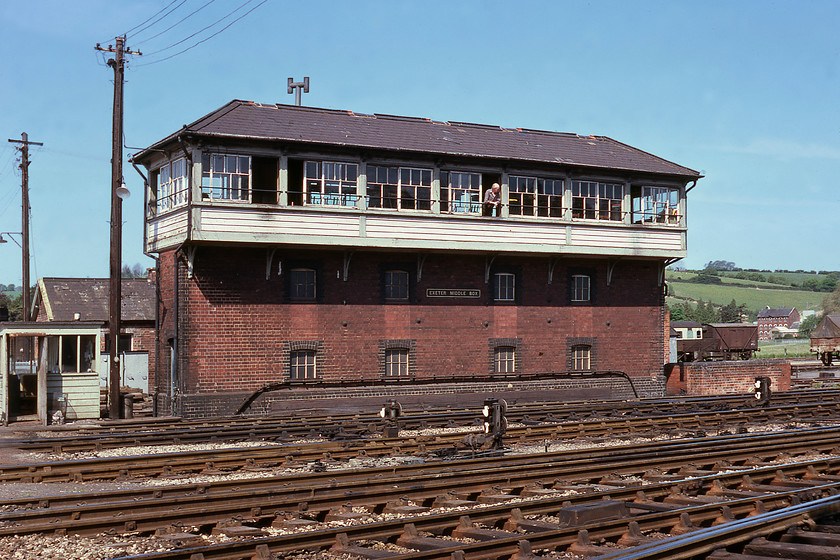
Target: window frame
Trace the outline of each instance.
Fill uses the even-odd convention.
[[[154,206],[155,213],[159,214],[186,204],[188,197],[188,169],[185,157],[179,157],[167,162],[155,171],[154,176],[155,199]],[[176,172],[176,166],[179,168]]]
[[[522,216],[542,218],[563,218],[564,206],[563,202],[565,191],[565,180],[561,178],[546,178],[534,176],[518,175],[509,175],[508,180],[508,215],[513,216]],[[548,190],[549,184],[553,192],[549,195]],[[530,208],[530,212],[526,212],[526,208]],[[556,202],[556,207],[552,204]]]
[[[385,371],[384,372],[385,377],[392,378],[405,378],[410,377],[412,373],[410,367],[411,359],[411,349],[407,347],[394,346],[385,349],[384,362]],[[394,373],[395,368],[397,373]]]
[[[493,301],[500,303],[512,303],[516,302],[516,273],[508,271],[499,271],[493,273]],[[504,278],[505,282],[501,282]]]
[[[303,161],[303,199],[304,205],[347,207],[357,207],[360,196],[358,191],[359,181],[359,163],[353,162],[309,159]],[[352,168],[354,179],[348,179],[348,171]],[[317,185],[319,190],[311,189]]]
[[[289,351],[289,381],[303,381],[320,379],[320,372],[317,366],[317,350],[309,348],[294,348]],[[304,358],[302,363],[299,361],[302,356]],[[297,374],[302,370],[303,376]]]
[[[517,348],[513,345],[499,345],[494,347],[493,352],[493,373],[500,373],[504,374],[517,372],[516,364],[517,360]]]
[[[430,212],[432,208],[432,185],[434,178],[433,169],[420,167],[406,166],[395,166],[368,164],[366,168],[366,185],[367,207],[372,208],[389,210]],[[373,189],[378,189],[378,193],[374,193]]]
[[[406,302],[410,301],[411,295],[411,281],[410,274],[407,270],[400,268],[388,268],[383,271],[383,299],[387,302]],[[396,274],[405,281],[397,284],[392,281]],[[395,296],[393,290],[396,288],[400,293]],[[403,291],[404,289],[404,295],[401,295]]]
[[[481,172],[451,170],[447,170],[440,173],[440,212],[447,214],[481,215],[483,191]],[[469,187],[463,186],[463,181],[469,177]],[[456,201],[454,196],[457,191],[461,199]],[[453,177],[457,177],[457,185],[453,185]],[[463,199],[466,194],[468,199]],[[477,185],[473,184],[477,181]]]
[[[245,203],[251,203],[251,156],[246,154],[213,152],[208,151],[202,153],[201,180],[200,186],[203,200]],[[218,171],[215,164],[221,160],[224,171]],[[235,163],[236,170],[228,170],[228,163]],[[247,170],[242,172],[241,168],[243,161],[247,163]],[[229,179],[226,187],[224,178]],[[220,185],[214,184],[218,178]],[[238,193],[238,196],[233,196],[233,193]],[[239,179],[234,181],[234,177]]]
[[[315,267],[307,266],[294,266],[289,268],[288,277],[288,299],[294,301],[313,301],[317,300],[318,294],[318,271]],[[306,273],[307,278],[295,278],[302,273]],[[299,294],[299,287],[304,286],[304,294]],[[311,274],[311,283],[309,280],[310,272]],[[310,285],[311,287],[311,296],[310,293]]]
[[[570,349],[571,371],[592,371],[592,344],[573,344]]]
[[[624,221],[624,184],[602,181],[576,179],[571,181],[570,187],[571,199],[571,217],[575,220],[587,220],[620,222]]]
[[[663,185],[640,185],[638,189],[639,196],[634,196],[631,201],[632,221],[637,224],[648,224],[678,226],[681,221],[680,211],[681,191],[679,187]]]
[[[592,275],[581,272],[573,272],[570,276],[570,301],[577,304],[590,303],[592,302]],[[585,279],[585,286],[579,285],[579,281],[583,281]]]

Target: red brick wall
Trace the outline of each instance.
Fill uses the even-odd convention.
[[[666,365],[667,394],[672,395],[686,394],[691,395],[711,395],[735,393],[749,393],[753,391],[755,378],[759,376],[768,376],[771,380],[771,391],[782,391],[789,390],[791,385],[791,369],[790,362],[784,360],[769,359],[763,360],[692,362],[684,362]]]
[[[195,257],[193,278],[188,278],[183,257],[176,264],[173,253],[160,255],[161,329],[157,387],[166,393],[169,384],[166,340],[175,336],[175,274],[178,270],[178,326],[180,391],[184,394],[250,391],[288,378],[288,342],[293,341],[317,341],[319,345],[318,370],[324,379],[381,379],[380,340],[403,339],[414,341],[416,377],[486,375],[492,370],[492,338],[520,338],[518,365],[523,372],[554,372],[571,370],[569,348],[577,339],[592,342],[593,369],[623,371],[636,378],[656,381],[661,387],[666,338],[663,331],[663,295],[657,284],[657,263],[622,261],[614,269],[611,286],[606,286],[606,260],[561,260],[554,267],[552,284],[547,284],[550,262],[547,258],[497,258],[492,265],[516,271],[517,304],[501,304],[491,302],[492,284],[485,284],[485,256],[428,254],[422,269],[422,279],[416,283],[417,256],[408,254],[354,253],[350,261],[347,282],[343,281],[344,256],[340,251],[284,252],[276,256],[266,280],[266,249],[235,249],[199,247]],[[278,273],[278,259],[285,274],[295,262],[315,263],[322,294],[317,303],[290,302],[284,293],[284,276]],[[381,298],[381,275],[387,263],[404,263],[411,272],[414,301],[408,304],[385,304]],[[582,269],[593,273],[594,304],[573,306],[568,299],[568,276]],[[427,298],[426,288],[461,288],[481,290],[479,299]]]

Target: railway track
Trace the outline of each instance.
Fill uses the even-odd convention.
[[[266,441],[288,442],[304,438],[321,438],[343,440],[380,435],[390,425],[375,414],[297,415],[293,417],[241,417],[200,421],[169,418],[125,424],[85,424],[40,428],[34,433],[23,433],[0,439],[0,447],[13,448],[35,452],[63,453],[101,450],[132,446],[173,445],[214,442]],[[532,403],[508,406],[507,417],[509,422],[528,424],[571,422],[596,418],[608,420],[613,418],[679,416],[741,409],[746,415],[755,406],[751,395],[722,395],[673,399],[645,399],[637,401],[621,401],[566,403]],[[766,417],[781,418],[784,414],[798,413],[797,406],[822,405],[827,409],[840,404],[840,389],[792,391],[775,394],[770,405],[757,410]],[[410,430],[473,425],[480,421],[479,411],[474,409],[409,411],[400,419],[400,427]]]
[[[509,430],[508,444],[546,446],[544,452],[521,454],[495,452],[485,457],[464,444],[464,432],[407,438],[361,437],[309,443],[277,444],[193,452],[114,458],[0,466],[0,482],[137,480],[138,489],[4,500],[0,513],[0,540],[27,535],[127,535],[159,541],[173,550],[124,557],[140,560],[188,560],[297,558],[304,549],[312,554],[305,558],[390,557],[400,560],[498,558],[524,560],[563,557],[567,553],[618,558],[756,560],[756,554],[781,558],[840,558],[840,547],[831,540],[833,517],[840,509],[833,496],[840,492],[840,427],[820,424],[836,423],[836,404],[808,393],[807,397],[765,408],[699,411],[690,404],[650,403],[662,415],[645,420],[623,410],[585,420],[577,413],[565,416],[566,422],[538,423],[530,417]],[[813,427],[763,433],[734,433],[749,425],[800,422],[805,418]],[[400,453],[407,464],[348,469],[345,460],[367,463]],[[232,473],[242,476],[252,477],[177,483],[180,477]],[[549,444],[576,439],[590,448],[548,452]],[[666,435],[670,439],[614,446],[615,439]],[[720,435],[677,440],[675,436],[700,435],[722,429]],[[171,483],[148,488],[149,476]],[[558,416],[547,407],[546,416]],[[461,453],[449,456],[457,445]],[[229,542],[208,544],[221,538]]]
[[[674,448],[609,450],[590,458],[585,451],[575,458],[537,457],[495,458],[441,465],[449,470],[437,472],[427,464],[427,479],[408,469],[387,480],[378,471],[365,474],[369,491],[360,490],[359,472],[348,471],[348,479],[357,478],[351,490],[338,477],[329,486],[301,479],[288,491],[311,492],[304,508],[292,498],[288,508],[277,507],[264,496],[236,522],[216,521],[212,532],[251,536],[222,544],[189,546],[188,540],[202,541],[200,535],[184,532],[191,526],[210,532],[208,518],[189,517],[209,508],[209,499],[192,508],[184,502],[175,508],[182,518],[170,530],[158,527],[161,537],[177,540],[182,549],[140,556],[144,560],[266,559],[301,550],[328,551],[373,557],[390,547],[393,558],[418,560],[452,558],[522,558],[533,551],[566,550],[591,556],[611,553],[619,544],[635,546],[607,558],[626,558],[631,549],[636,558],[694,558],[703,547],[742,543],[778,533],[805,521],[840,510],[835,493],[840,492],[840,459],[835,456],[793,460],[791,439],[798,440],[800,452],[815,448],[804,433],[730,437],[730,441],[674,442]],[[40,508],[2,516],[4,535],[15,530],[8,525],[40,516],[47,522],[41,532],[70,531],[69,522],[80,526],[99,524],[99,530],[153,532],[153,525],[142,525],[132,513],[146,509],[144,501],[119,501],[91,515],[78,506]],[[696,536],[652,540],[651,532]],[[286,534],[253,538],[271,526]],[[716,529],[705,541],[697,536],[708,526]],[[524,463],[531,461],[533,473],[526,476]],[[101,524],[117,515],[110,529]],[[803,502],[813,502],[815,507],[798,507]],[[230,497],[218,494],[219,501],[230,501]],[[769,459],[782,460],[779,464],[766,464]],[[322,501],[318,494],[334,496]]]
[[[374,437],[305,443],[269,444],[250,447],[219,448],[119,457],[92,458],[21,464],[0,465],[0,482],[79,482],[95,480],[129,480],[144,477],[170,478],[197,474],[291,467],[312,463],[327,464],[361,457],[366,458],[400,455],[433,456],[448,456],[479,453],[480,438],[478,427],[468,433],[462,431],[392,438]],[[820,424],[836,419],[837,407],[829,403],[815,403],[780,405],[766,408],[742,410],[720,410],[712,412],[671,414],[658,417],[621,416],[588,421],[523,425],[510,427],[506,438],[508,442],[550,444],[554,442],[580,441],[597,441],[609,438],[694,436],[704,435],[706,430],[721,430],[735,426],[744,432],[747,425],[761,426],[806,421]]]

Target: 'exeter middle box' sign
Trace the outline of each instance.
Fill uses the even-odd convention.
[[[481,290],[477,289],[442,289],[428,288],[426,291],[426,296],[429,297],[454,298],[479,298],[481,295]]]

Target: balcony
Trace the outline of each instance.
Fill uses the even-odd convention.
[[[337,198],[333,201],[309,201],[303,205],[279,204],[260,204],[239,200],[214,200],[206,198],[199,202],[190,202],[182,193],[172,195],[172,204],[158,202],[157,207],[147,215],[146,247],[148,252],[162,252],[186,242],[262,245],[269,247],[329,247],[347,249],[381,249],[399,251],[459,251],[516,254],[557,254],[666,258],[680,258],[686,255],[686,236],[685,219],[674,210],[669,212],[647,210],[599,212],[573,209],[569,203],[551,215],[522,215],[522,205],[507,206],[499,217],[480,216],[478,201],[457,205],[450,201],[442,213],[440,201],[433,201],[429,210],[412,210],[372,207],[366,197]],[[627,196],[627,206],[638,207]]]

